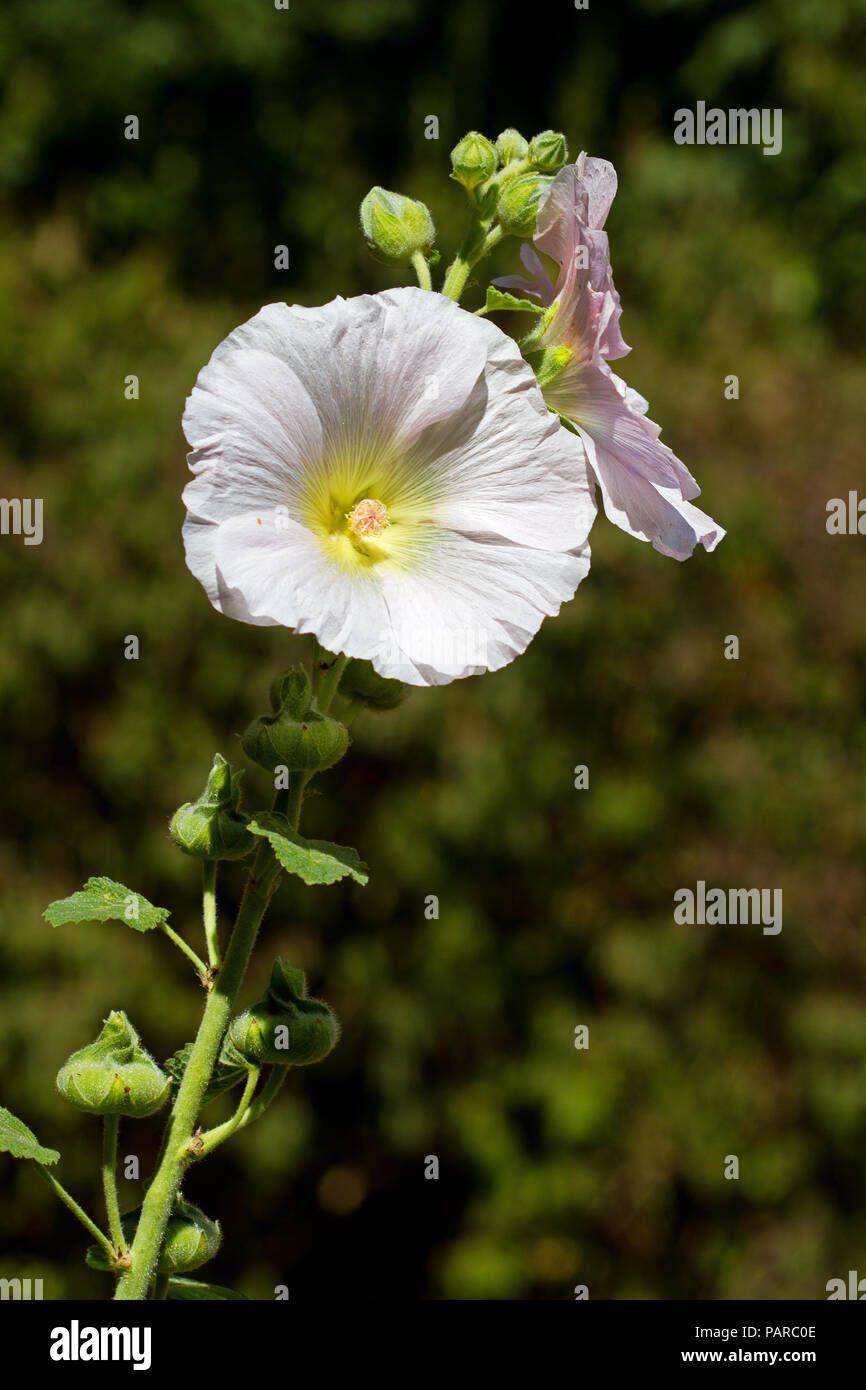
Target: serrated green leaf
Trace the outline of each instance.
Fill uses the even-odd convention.
[[[179,1276],[173,1276],[169,1279],[167,1295],[169,1299],[188,1301],[226,1301],[233,1300],[248,1301],[247,1296],[227,1288]]]
[[[45,1165],[56,1163],[60,1157],[59,1151],[43,1147],[32,1132],[24,1123],[5,1108],[0,1107],[0,1152],[7,1152],[16,1158],[29,1159]]]
[[[213,1100],[245,1079],[250,1069],[249,1065],[227,1036],[223,1042],[217,1063],[203,1098],[202,1105],[207,1105]],[[175,1093],[182,1080],[193,1045],[190,1041],[163,1063],[163,1067],[170,1077]]]
[[[544,314],[544,307],[525,299],[519,298],[505,291],[500,290],[490,284],[487,288],[487,296],[485,308],[487,312],[503,310],[525,312],[530,312],[536,315]]]
[[[89,878],[83,889],[66,898],[54,902],[43,913],[44,918],[53,926],[86,921],[122,921],[137,931],[145,931],[161,926],[169,917],[169,910],[154,906],[139,894],[106,877]]]
[[[279,814],[263,813],[251,820],[247,828],[254,834],[268,839],[280,864],[289,872],[298,876],[309,885],[331,884],[349,875],[362,886],[369,881],[369,871],[354,849],[319,840],[309,840],[294,832],[285,817]]]

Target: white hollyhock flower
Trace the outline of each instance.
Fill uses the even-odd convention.
[[[186,560],[217,609],[242,621],[312,633],[327,650],[371,661],[380,674],[420,685],[444,683],[481,669],[498,670],[525,649],[546,615],[556,614],[589,570],[588,534],[596,512],[584,456],[545,404],[531,370],[509,337],[441,295],[410,287],[309,307],[269,304],[219,344],[188,399],[183,421],[194,478],[184,490]]]

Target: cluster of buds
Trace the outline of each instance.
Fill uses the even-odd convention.
[[[564,134],[547,129],[528,141],[515,128],[506,128],[494,142],[475,130],[468,132],[451,151],[452,179],[460,183],[485,217],[493,215],[506,233],[522,236],[532,235],[539,203],[557,171],[568,162],[568,148]],[[432,215],[424,203],[378,186],[372,188],[361,203],[361,226],[368,248],[377,260],[391,267],[408,267],[418,255],[429,259],[436,237]]]
[[[478,132],[470,132],[451,150],[452,178],[461,183],[485,214],[493,214],[505,233],[520,236],[530,236],[534,230],[539,204],[557,171],[568,161],[568,148],[564,134],[551,130],[545,130],[528,141],[515,128],[506,128],[493,142]]]

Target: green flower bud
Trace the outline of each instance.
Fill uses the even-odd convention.
[[[271,683],[269,692],[272,710],[276,713],[283,713],[294,719],[302,719],[312,703],[312,689],[309,675],[303,667],[293,667],[287,672],[275,678]]]
[[[232,1043],[249,1062],[257,1064],[267,1063],[282,1066],[311,1064],[322,1060],[335,1046],[339,1036],[339,1025],[334,1014],[324,1002],[308,998],[305,973],[278,960],[274,964],[267,993],[265,997],[231,1021],[228,1035]]]
[[[426,205],[375,185],[364,198],[360,210],[362,230],[369,249],[376,259],[391,267],[405,267],[411,264],[412,256],[418,252],[425,254],[432,246],[435,239],[435,229],[431,215]]]
[[[240,859],[254,847],[254,838],[247,829],[248,817],[238,810],[240,796],[239,789],[240,773],[234,773],[224,758],[217,752],[204,791],[196,801],[182,805],[171,819],[170,833],[175,843],[187,854],[206,859]]]
[[[330,767],[343,757],[349,745],[348,731],[340,722],[318,712],[312,704],[309,676],[302,668],[294,668],[271,685],[272,715],[258,718],[249,725],[242,738],[243,749],[252,760],[270,771],[282,766],[291,771],[315,772]]]
[[[59,1071],[56,1084],[62,1095],[75,1106],[92,1114],[119,1115],[139,1118],[153,1114],[163,1106],[169,1096],[170,1079],[139,1043],[139,1036],[124,1013],[118,1011],[110,1014],[96,1040],[71,1056]]]
[[[159,1274],[178,1274],[197,1269],[215,1255],[221,1243],[220,1223],[212,1221],[196,1206],[177,1194],[167,1225],[163,1245],[156,1268]],[[124,1216],[120,1223],[126,1244],[131,1246],[141,1213],[140,1206]],[[112,1269],[101,1247],[95,1246],[88,1249],[87,1261],[93,1268]]]
[[[212,1221],[196,1206],[178,1194],[167,1225],[163,1246],[157,1265],[158,1272],[164,1274],[180,1273],[196,1269],[215,1256],[221,1242],[221,1231],[219,1222]]]
[[[404,699],[407,693],[407,688],[401,681],[380,676],[375,670],[370,662],[352,658],[348,661],[342,675],[339,686],[339,693],[352,701],[362,701],[367,708],[382,711],[394,708]]]
[[[493,145],[484,135],[473,131],[466,135],[452,150],[451,157],[453,172],[451,177],[470,190],[487,180],[497,169],[497,154]]]
[[[513,161],[526,158],[529,148],[528,141],[515,129],[510,127],[501,132],[497,138],[495,147],[500,161],[503,166]]]
[[[529,148],[529,159],[536,170],[546,174],[554,174],[567,162],[569,154],[566,139],[562,133],[551,130],[546,130],[533,138]]]
[[[504,232],[522,237],[529,236],[534,232],[540,201],[552,183],[552,178],[541,176],[535,173],[528,173],[517,178],[504,189],[497,205],[497,216]]]

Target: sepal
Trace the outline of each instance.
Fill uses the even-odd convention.
[[[183,804],[170,821],[170,835],[180,849],[193,856],[211,860],[234,860],[246,856],[254,846],[254,840],[247,829],[248,817],[239,811],[241,772],[234,773],[224,758],[217,752],[205,788],[197,801]]]
[[[325,1058],[336,1044],[340,1031],[337,1019],[326,1003],[308,997],[305,973],[278,959],[274,964],[268,989],[264,997],[233,1020],[229,1028],[229,1039],[250,1063],[283,1066],[312,1064]]]
[[[309,677],[302,668],[294,668],[272,682],[271,691],[272,714],[252,721],[242,737],[242,745],[248,758],[270,771],[283,766],[291,772],[316,772],[331,767],[343,757],[349,745],[348,731],[340,722],[319,712],[312,699]]]
[[[70,1056],[57,1075],[57,1089],[70,1103],[88,1113],[142,1118],[155,1113],[167,1102],[170,1089],[169,1077],[140,1045],[138,1034],[121,1010],[110,1014],[96,1040]]]

